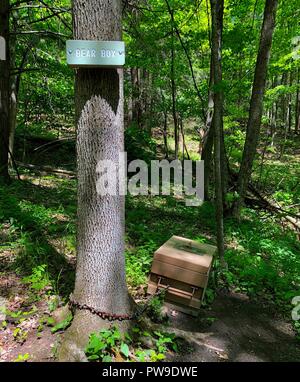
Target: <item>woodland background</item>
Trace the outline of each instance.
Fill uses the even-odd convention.
[[[263,112],[251,177],[244,198],[245,203],[236,215],[234,206],[239,198],[237,180],[243,156],[250,102],[265,5],[263,0],[225,0],[222,40],[222,79],[216,90],[213,85],[211,5],[207,0],[130,0],[123,3],[123,36],[126,43],[125,92],[125,145],[129,160],[136,159],[206,159],[206,202],[199,208],[186,207],[183,200],[165,196],[152,198],[144,196],[126,198],[126,272],[130,291],[137,298],[143,294],[154,251],[173,235],[185,236],[191,239],[216,245],[215,180],[213,144],[208,142],[208,132],[211,125],[212,91],[223,93],[222,139],[227,160],[222,162],[227,184],[221,197],[224,214],[224,257],[217,259],[206,297],[206,305],[210,306],[219,290],[241,293],[276,312],[293,325],[294,334],[299,337],[300,324],[290,319],[292,298],[300,294],[300,246],[299,241],[300,217],[300,148],[300,62],[298,53],[300,42],[300,9],[298,0],[279,1],[263,102]],[[30,356],[19,347],[34,335],[41,336],[47,325],[45,319],[32,328],[25,314],[46,301],[57,306],[66,301],[73,287],[76,243],[76,174],[74,103],[74,70],[66,65],[65,42],[72,37],[71,3],[66,0],[21,1],[10,1],[10,58],[9,67],[10,79],[9,164],[10,182],[4,173],[0,190],[0,294],[6,302],[7,316],[23,318],[2,321],[2,349],[4,358],[25,360]]]

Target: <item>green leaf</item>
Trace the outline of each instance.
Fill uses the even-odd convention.
[[[106,348],[106,344],[102,341],[100,337],[93,333],[92,335],[91,333],[90,339],[88,345],[86,349],[86,352],[91,353],[96,353]]]
[[[112,362],[112,357],[108,355],[106,355],[102,358],[102,362]]]
[[[90,360],[97,360],[101,357],[98,356],[100,355],[94,354],[90,356],[88,356],[89,361]]]
[[[51,329],[51,332],[54,333],[55,333],[60,330],[64,330],[69,326],[71,322],[73,317],[71,313],[70,313],[65,320],[64,320],[60,322]]]
[[[123,352],[123,356],[124,354],[127,359],[128,357],[130,352],[129,349],[128,345],[126,343],[122,343],[120,348],[121,352],[122,354]]]

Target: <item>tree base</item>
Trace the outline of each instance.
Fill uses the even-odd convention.
[[[84,352],[84,350],[88,343],[90,334],[94,332],[98,332],[103,329],[107,329],[113,326],[117,326],[122,333],[128,331],[133,322],[129,321],[121,321],[123,322],[115,321],[111,322],[107,320],[104,320],[88,311],[77,310],[71,325],[66,331],[58,350],[57,360],[60,362],[89,362]]]

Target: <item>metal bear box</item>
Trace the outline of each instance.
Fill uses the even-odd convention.
[[[203,300],[208,281],[209,275],[213,260],[213,257],[217,250],[215,246],[201,243],[177,236],[173,236],[155,252],[150,275],[149,277],[147,293],[153,295],[162,288],[166,288],[165,302],[171,303],[171,306],[180,311],[193,315],[197,314]]]

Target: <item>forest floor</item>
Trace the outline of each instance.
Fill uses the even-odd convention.
[[[292,298],[300,294],[300,253],[299,234],[279,216],[275,216],[265,211],[245,208],[240,223],[229,217],[225,219],[226,260],[229,269],[221,273],[217,259],[215,263],[199,319],[187,318],[181,313],[170,316],[169,329],[182,330],[192,340],[184,353],[170,354],[167,359],[181,361],[300,361],[299,337],[300,333],[300,322],[291,321]],[[0,361],[53,361],[58,340],[63,333],[62,329],[53,330],[52,315],[56,308],[66,303],[74,282],[76,218],[76,180],[70,175],[39,173],[26,169],[19,168],[21,180],[14,179],[11,185],[0,188],[0,306],[5,307],[0,314]],[[204,243],[215,244],[215,215],[212,203],[205,203],[199,208],[188,208],[182,199],[161,196],[154,198],[143,196],[133,197],[129,195],[126,202],[126,273],[130,292],[138,298],[144,293],[154,251],[174,234]],[[296,140],[287,145],[288,149],[281,159],[274,152],[266,153],[263,168],[258,162],[254,175],[255,182],[266,190],[267,195],[288,210],[299,213],[300,191],[299,183],[300,171],[300,154],[293,148],[300,143]],[[54,167],[59,167],[59,158],[72,162],[74,155],[68,146],[42,154],[42,159],[37,157],[34,164],[48,164],[55,159]],[[72,166],[60,166],[63,170],[73,170]],[[191,141],[197,150],[196,140]],[[189,148],[189,136],[187,142]]]
[[[292,325],[274,311],[274,307],[271,311],[268,307],[257,303],[251,302],[245,294],[230,293],[219,295],[214,301],[210,309],[201,311],[200,318],[188,318],[182,312],[171,318],[170,328],[179,329],[191,334],[194,339],[192,343],[192,349],[184,354],[177,354],[169,359],[176,362],[190,361],[205,362],[300,362],[300,343],[296,340]]]
[[[188,339],[180,353],[169,353],[166,361],[183,362],[264,362],[268,361],[275,362],[300,362],[300,343],[296,340],[292,325],[272,308],[250,301],[246,294],[230,293],[221,293],[215,299],[212,305],[206,309],[202,309],[199,317],[195,318],[176,311],[169,312],[168,330],[178,335]],[[0,362],[21,361],[28,358],[28,362],[55,362],[55,351],[62,333],[51,333],[51,328],[45,324],[45,318],[51,316],[47,302],[49,298],[44,296],[28,306],[31,293],[14,273],[8,273],[0,278],[0,299],[5,298],[10,311],[33,312],[27,316],[23,316],[23,320],[16,322],[19,318],[6,316],[7,326],[0,331]],[[16,328],[21,329],[16,335]],[[24,310],[24,304],[27,300],[26,308]]]

